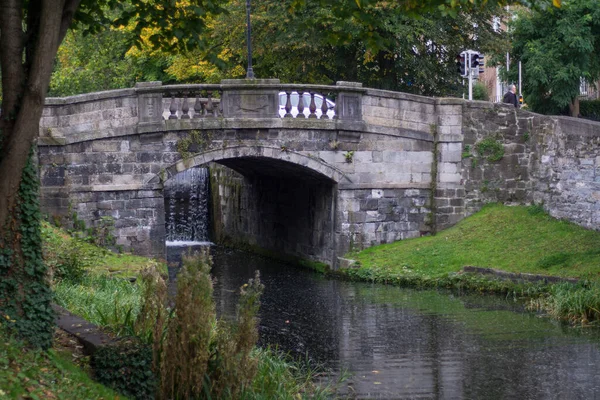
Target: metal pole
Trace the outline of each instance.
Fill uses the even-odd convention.
[[[247,39],[248,59],[248,63],[246,79],[255,79],[252,66],[252,57],[251,36],[251,32],[250,9],[250,0],[246,0],[247,27]]]
[[[509,72],[510,66],[510,56],[508,51],[506,54],[506,71]],[[507,4],[506,9],[507,14],[509,13],[509,9],[510,9],[508,5]],[[507,32],[508,30],[508,25],[507,27]]]
[[[467,54],[467,58],[468,58],[467,62],[468,66],[469,84],[469,100],[473,100],[473,88],[471,62],[472,51],[468,51]]]
[[[519,61],[518,64],[518,70],[519,76],[518,80],[519,92],[519,96],[522,96],[522,88],[521,90],[522,84],[522,76],[521,61]]]

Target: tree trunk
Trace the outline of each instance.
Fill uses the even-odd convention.
[[[80,0],[0,0],[0,65],[2,69],[3,97],[0,126],[0,312],[14,321],[16,330],[32,344],[47,348],[51,343],[53,327],[53,315],[50,305],[52,295],[47,280],[47,272],[42,257],[37,164],[33,159],[33,151],[56,53]]]
[[[571,103],[570,105],[569,103],[570,116],[575,117],[579,117],[580,112],[579,101],[579,96],[575,97]]]

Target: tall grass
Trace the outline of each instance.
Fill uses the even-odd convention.
[[[572,323],[587,325],[592,321],[597,324],[600,319],[600,282],[586,282],[576,285],[568,283],[555,284],[550,287],[548,295],[540,298],[531,300],[531,307],[545,312],[557,319],[567,320]]]
[[[86,274],[77,282],[62,280],[54,284],[55,300],[59,305],[97,325],[109,328],[118,336],[129,336],[136,335],[135,322],[140,310],[143,292],[143,285],[139,283],[132,283],[126,279],[114,278],[101,274]]]
[[[256,375],[250,387],[244,387],[240,397],[244,400],[264,400],[279,399],[283,400],[310,399],[329,399],[334,391],[332,387],[326,386],[320,386],[315,383],[319,373],[318,369],[311,368],[308,363],[302,364],[277,351],[270,348],[255,348],[251,355],[258,360]]]

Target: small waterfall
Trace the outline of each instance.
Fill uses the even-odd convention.
[[[166,237],[167,245],[184,245],[208,243],[208,216],[209,178],[208,169],[196,167],[181,172],[166,182],[164,187],[165,209],[167,213],[166,224]]]

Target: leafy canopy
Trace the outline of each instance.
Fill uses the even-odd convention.
[[[513,57],[522,62],[523,88],[526,103],[535,111],[545,113],[559,113],[569,106],[573,107],[579,94],[581,79],[591,83],[600,78],[600,9],[597,0],[567,0],[560,9],[532,10],[523,10],[514,21],[512,35]],[[515,81],[517,70],[513,69],[511,77]]]

